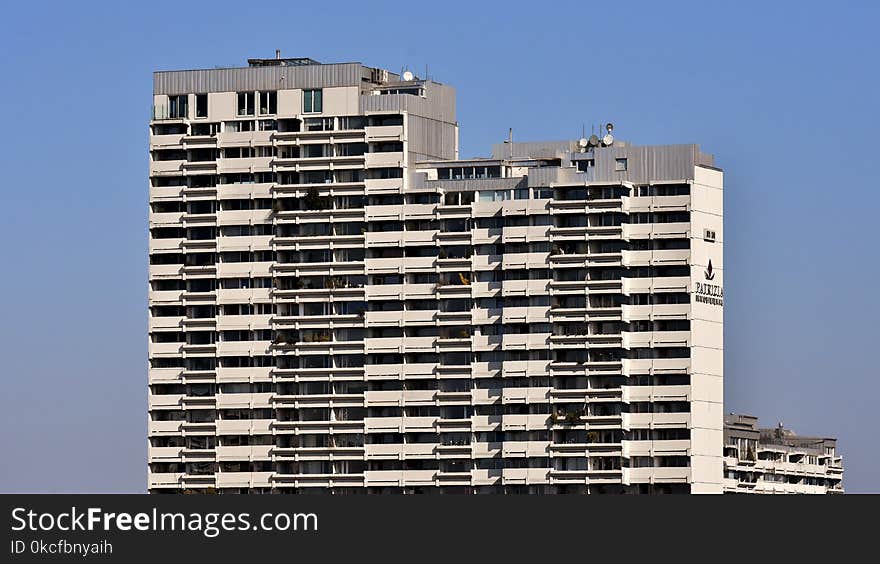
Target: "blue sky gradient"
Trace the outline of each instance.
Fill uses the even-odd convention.
[[[699,143],[726,170],[725,207],[726,410],[757,414],[766,426],[781,421],[799,431],[838,437],[845,459],[845,486],[849,492],[880,492],[880,454],[875,409],[880,390],[878,367],[878,191],[876,145],[880,126],[877,22],[880,11],[876,2],[695,2],[409,3],[360,2],[258,3],[217,1],[208,3],[11,2],[5,7],[0,36],[2,205],[0,209],[0,295],[3,301],[0,328],[0,491],[58,492],[145,491],[148,141],[152,71],[244,65],[247,57],[308,56],[323,62],[357,61],[398,71],[405,66],[457,87],[462,156],[483,156],[513,128],[517,141],[579,138],[582,126],[614,121],[616,137],[638,144]]]

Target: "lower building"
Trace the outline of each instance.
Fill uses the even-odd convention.
[[[724,442],[724,493],[789,494],[832,494],[843,493],[842,477],[843,471],[842,458],[836,451],[836,439],[819,437],[801,436],[781,425],[774,428],[759,428],[757,416],[730,414],[725,417]]]

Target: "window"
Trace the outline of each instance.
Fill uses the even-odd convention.
[[[225,122],[224,132],[243,132],[254,131],[254,121],[232,121],[228,122]]]
[[[347,116],[339,118],[339,128],[343,130],[354,130],[363,129],[366,124],[366,118],[362,116]]]
[[[239,92],[237,95],[237,115],[241,116],[248,115],[254,115],[255,99],[255,92]]]
[[[585,172],[589,170],[595,166],[595,161],[592,159],[588,159],[584,160],[577,160],[577,170],[580,172]]]
[[[304,131],[329,131],[334,130],[334,118],[330,117],[326,118],[307,118],[303,121]]]
[[[326,144],[309,144],[301,146],[301,158],[323,158],[332,156],[332,145]]]
[[[196,136],[214,136],[220,131],[220,123],[193,123],[191,131],[191,135]],[[205,116],[196,116],[200,118]]]
[[[260,115],[277,114],[277,91],[271,91],[269,92],[263,92],[259,93],[260,101],[259,107],[260,107]]]
[[[173,119],[182,118],[188,118],[188,95],[169,96],[169,118]]]
[[[195,94],[196,104],[196,118],[206,118],[208,115],[208,94]]]
[[[403,178],[403,172],[401,168],[375,168],[367,171],[370,179],[380,179]]]
[[[510,199],[510,192],[506,190],[493,190],[485,191],[478,191],[478,198],[480,202],[504,201]]]
[[[616,158],[615,161],[615,171],[626,171],[627,169],[627,159],[625,158]]]
[[[309,89],[303,91],[303,113],[319,113],[323,111],[322,106],[322,89]]]
[[[716,234],[714,230],[705,229],[704,232],[704,240],[707,242],[715,242],[716,238]]]

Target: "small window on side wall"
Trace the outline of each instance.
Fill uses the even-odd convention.
[[[616,158],[615,161],[615,171],[626,171],[627,169],[627,159],[625,158]]]
[[[303,113],[319,113],[323,111],[322,104],[322,89],[308,89],[303,91]]]
[[[208,94],[195,94],[196,108],[196,118],[206,118],[208,115]]]

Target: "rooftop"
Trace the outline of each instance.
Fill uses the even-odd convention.
[[[268,59],[253,58],[247,60],[250,67],[283,66],[296,66],[317,65],[321,65],[322,63],[307,57],[288,58],[280,58],[280,51],[276,53],[276,58]]]

